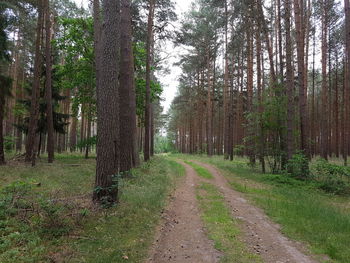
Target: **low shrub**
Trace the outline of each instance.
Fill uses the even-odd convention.
[[[310,176],[309,166],[309,162],[306,156],[302,153],[295,153],[290,160],[288,160],[287,166],[287,170],[290,175],[295,178],[305,180],[309,178]]]
[[[348,167],[338,165],[330,163],[324,159],[319,159],[311,166],[312,173],[315,179],[320,182],[320,188],[327,192],[337,194],[350,194],[350,185],[349,181],[350,177],[350,171]]]

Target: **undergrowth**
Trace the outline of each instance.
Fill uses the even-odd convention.
[[[140,262],[146,257],[148,248],[151,243],[155,226],[165,202],[168,192],[175,184],[175,179],[184,174],[184,168],[172,160],[156,157],[150,162],[132,171],[132,177],[123,181],[121,191],[120,202],[116,207],[109,209],[99,209],[91,204],[91,195],[93,188],[95,169],[95,159],[84,160],[81,155],[63,155],[57,155],[54,164],[50,165],[46,164],[44,159],[34,168],[17,163],[10,163],[0,169],[0,180],[2,187],[0,187],[0,262],[8,263],[17,262],[124,262],[127,255],[131,262]]]

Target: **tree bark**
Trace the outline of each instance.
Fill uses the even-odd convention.
[[[52,68],[51,45],[51,26],[50,5],[49,0],[45,0],[45,18],[46,40],[46,95],[45,93],[47,107],[46,111],[47,119],[47,145],[48,159],[48,163],[52,163],[54,159],[54,130],[53,115],[52,92]]]
[[[328,91],[327,78],[327,54],[328,24],[328,20],[326,6],[326,0],[323,0],[322,4],[323,4],[322,8],[323,12],[322,19],[322,123],[321,138],[321,142],[322,150],[321,155],[324,159],[328,159],[328,149],[329,145],[328,136],[329,136],[328,131],[328,100],[327,95]]]
[[[147,37],[146,50],[147,54],[146,61],[146,85],[145,108],[145,129],[144,152],[144,159],[146,162],[150,160],[150,154],[151,132],[151,65],[153,38],[153,25],[154,21],[155,3],[156,0],[149,0],[149,9],[148,20]]]
[[[43,24],[43,4],[42,0],[40,0],[38,4],[38,19],[36,32],[36,36],[34,70],[34,78],[32,90],[31,99],[30,117],[28,127],[28,132],[26,140],[26,149],[25,162],[32,162],[32,165],[35,165],[36,154],[35,149],[36,149],[37,135],[37,129],[39,114],[39,108],[40,88],[41,68],[42,64],[41,47],[41,43]]]
[[[300,147],[302,152],[308,157],[310,157],[309,153],[308,144],[307,109],[307,93],[305,85],[305,42],[304,17],[303,13],[304,1],[302,0],[294,0],[294,12],[296,32],[297,53],[298,75],[299,97],[299,101],[300,135]]]
[[[344,0],[345,12],[345,21],[346,39],[346,60],[345,64],[347,69],[345,72],[346,72],[344,91],[344,124],[345,130],[344,128],[343,151],[344,165],[347,165],[347,161],[349,144],[350,138],[349,140],[350,133],[349,128],[350,130],[350,101],[349,103],[350,97],[350,5],[349,0]]]
[[[113,203],[117,201],[118,193],[118,189],[114,180],[114,176],[118,174],[119,162],[119,96],[118,92],[119,84],[118,79],[119,71],[120,25],[120,1],[110,0],[104,0],[103,3],[104,20],[101,41],[101,60],[104,63],[98,63],[99,79],[96,90],[97,92],[97,156],[96,169],[95,188],[93,192],[93,201],[96,203]]]
[[[291,8],[290,0],[285,0],[285,20],[286,42],[286,60],[287,80],[286,84],[287,90],[287,101],[288,99],[287,111],[287,159],[290,160],[294,152],[293,124],[294,116],[294,71],[292,63],[293,59],[293,55],[291,35],[291,23],[290,19],[291,15]]]

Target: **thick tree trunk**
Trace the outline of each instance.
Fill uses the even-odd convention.
[[[344,131],[343,148],[343,152],[344,164],[347,165],[347,160],[350,141],[349,137],[350,137],[350,102],[349,103],[350,97],[350,5],[349,0],[344,0],[345,12],[345,19],[346,41],[346,60],[345,64],[347,69],[346,72],[344,91],[344,127],[345,127]]]
[[[40,87],[40,82],[42,62],[41,49],[41,43],[43,24],[43,4],[41,0],[40,0],[38,7],[38,20],[36,32],[36,43],[34,67],[34,78],[32,90],[31,99],[30,117],[28,127],[28,132],[26,140],[26,150],[25,161],[30,162],[35,165],[36,154],[35,149],[36,151],[37,133],[37,129],[39,114],[39,109]]]
[[[144,151],[144,160],[149,162],[150,158],[150,154],[151,132],[151,65],[153,38],[153,29],[155,6],[155,0],[149,0],[149,7],[148,22],[147,37],[146,50],[147,54],[146,63],[146,85],[145,108],[145,130]]]
[[[223,116],[224,122],[223,134],[224,138],[224,158],[227,159],[229,158],[229,136],[230,132],[229,115],[229,108],[228,104],[229,100],[229,77],[228,56],[228,5],[227,0],[225,0],[225,62],[224,83],[223,97],[224,111],[224,118]]]
[[[133,161],[134,141],[136,138],[135,131],[136,133],[136,121],[133,115],[136,114],[135,105],[132,101],[136,98],[131,96],[134,88],[134,65],[133,61],[132,38],[131,13],[130,6],[131,5],[130,0],[121,0],[121,56],[120,79],[120,128],[120,171],[122,172],[129,171],[133,166]]]
[[[97,154],[96,171],[95,188],[93,194],[93,200],[97,203],[112,203],[117,201],[118,189],[114,180],[114,176],[118,174],[119,162],[119,98],[118,89],[119,85],[118,81],[119,69],[119,56],[120,38],[119,34],[120,26],[120,1],[110,0],[103,0],[104,22],[101,40],[101,59],[103,63],[98,64],[99,70],[99,80],[97,83],[97,133],[98,137],[97,144]]]
[[[46,92],[45,94],[47,107],[46,111],[47,119],[47,145],[48,159],[48,163],[52,163],[54,159],[54,130],[53,115],[52,92],[52,68],[51,45],[51,26],[50,5],[49,0],[45,0],[45,18],[46,40]]]
[[[303,13],[304,1],[302,0],[294,0],[294,12],[296,32],[297,55],[298,73],[299,99],[300,136],[300,147],[303,152],[306,156],[310,157],[309,152],[308,145],[307,108],[307,93],[305,85],[305,32],[305,22]]]

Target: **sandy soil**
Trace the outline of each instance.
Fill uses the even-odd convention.
[[[214,175],[215,179],[212,183],[216,185],[224,195],[227,202],[231,209],[232,215],[236,218],[242,220],[243,231],[245,235],[245,241],[249,249],[260,255],[266,263],[312,263],[318,262],[306,254],[306,250],[300,243],[290,240],[281,234],[279,230],[279,226],[271,221],[264,213],[262,210],[252,205],[244,198],[242,194],[229,187],[226,179],[220,174],[219,170],[212,166],[204,163],[193,161],[209,170]]]
[[[186,168],[186,176],[184,181],[176,190],[167,208],[164,212],[162,222],[157,232],[156,239],[153,245],[150,254],[150,258],[145,262],[157,262],[206,263],[214,263],[219,261],[221,253],[214,249],[213,242],[207,238],[201,219],[195,194],[195,188],[199,180],[200,180],[193,168],[183,162],[179,162]]]

